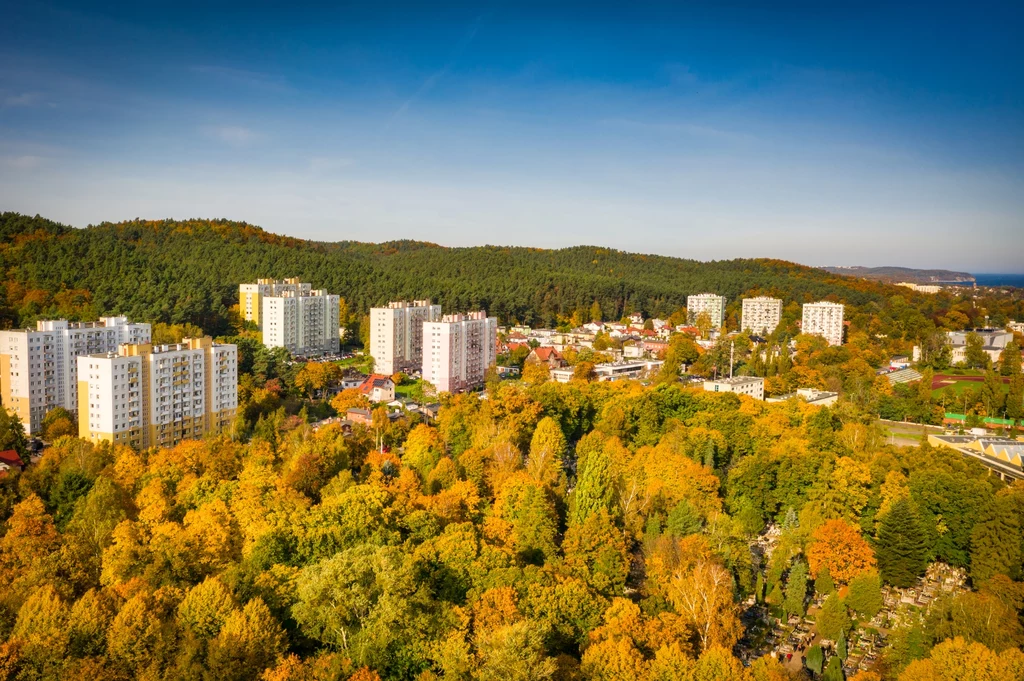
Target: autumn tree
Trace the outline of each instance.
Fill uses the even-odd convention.
[[[845,584],[857,575],[870,569],[875,565],[875,558],[870,546],[866,543],[857,528],[842,520],[835,519],[827,521],[811,534],[811,543],[807,550],[807,558],[811,572],[818,575],[823,568],[827,569],[831,578]]]

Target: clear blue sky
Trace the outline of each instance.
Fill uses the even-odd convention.
[[[224,217],[249,221],[275,232],[323,240],[421,239],[448,245],[513,244],[553,247],[584,243],[703,259],[766,256],[813,264],[903,265],[994,272],[1024,272],[1024,3],[752,2],[562,4],[517,2],[384,4],[157,2],[108,3],[0,0],[0,209],[40,214],[75,225],[132,218]]]

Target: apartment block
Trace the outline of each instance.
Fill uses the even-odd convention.
[[[456,393],[483,385],[487,368],[496,363],[497,349],[497,318],[487,317],[484,311],[443,316],[440,321],[423,322],[423,349],[422,376],[440,392]]]
[[[129,323],[125,317],[105,317],[96,322],[69,322],[65,320],[38,321],[35,329],[24,329],[0,331],[0,400],[5,408],[17,414],[28,434],[38,432],[45,414],[53,408],[62,407],[73,413],[77,412],[77,357],[88,354],[116,351],[119,345],[126,343],[149,343],[152,329],[148,323]]]
[[[844,305],[835,303],[822,301],[816,303],[804,304],[802,308],[802,333],[818,335],[826,339],[829,345],[839,345],[843,344],[844,320]]]
[[[262,302],[265,297],[277,296],[289,293],[301,296],[311,295],[311,284],[302,282],[297,278],[286,278],[282,280],[268,279],[258,279],[255,284],[240,284],[239,289],[239,307],[242,318],[253,322],[261,327],[262,315]]]
[[[374,369],[376,373],[390,375],[400,371],[409,371],[420,368],[423,363],[423,322],[438,322],[442,317],[440,305],[432,305],[430,300],[416,300],[412,302],[389,302],[387,307],[372,308],[370,312],[370,353],[374,360]]]
[[[129,445],[139,449],[161,446],[172,446],[183,440],[202,438],[206,433],[230,431],[237,408],[237,349],[235,345],[214,343],[210,337],[184,339],[183,343],[170,345],[133,344],[120,346],[117,351],[78,357],[79,435],[85,439]]]
[[[264,345],[270,348],[285,347],[293,356],[307,357],[338,353],[340,347],[339,320],[340,310],[340,298],[323,290],[310,290],[305,292],[297,291],[285,291],[279,294],[262,297],[261,325]]]
[[[769,335],[775,330],[781,321],[782,303],[780,299],[763,296],[743,299],[741,317],[741,329],[757,335]]]
[[[710,317],[712,325],[716,328],[721,328],[724,323],[724,315],[726,303],[725,297],[709,293],[687,296],[687,311],[691,322],[695,322],[698,316],[703,312],[707,312]]]
[[[704,381],[704,391],[711,392],[729,392],[742,395],[748,395],[757,400],[764,400],[764,388],[765,382],[764,378],[744,376],[740,377],[725,378],[713,381]]]

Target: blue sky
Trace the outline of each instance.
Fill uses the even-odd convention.
[[[187,2],[57,3],[0,1],[0,207],[80,225],[132,218],[228,217],[307,239],[380,241],[407,237],[449,245],[508,244],[556,247],[583,243],[703,259],[767,256],[814,264],[900,265],[991,272],[1024,272],[1024,60],[1022,3],[907,4],[874,2],[569,3],[362,4],[358,5]]]

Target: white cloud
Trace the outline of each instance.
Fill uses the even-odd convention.
[[[224,126],[206,126],[202,128],[203,133],[210,137],[229,145],[238,147],[245,146],[257,140],[260,136],[254,130],[242,126],[230,125]]]

